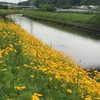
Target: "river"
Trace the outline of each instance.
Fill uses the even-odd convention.
[[[8,16],[15,20],[16,23],[22,26],[25,30],[29,32],[36,37],[49,45],[50,45],[55,49],[63,51],[65,53],[70,53],[70,54],[74,59],[76,62],[84,66],[84,68],[99,68],[100,66],[100,35],[96,34],[98,35],[95,34],[95,36],[99,38],[95,39],[97,38],[90,38],[89,36],[85,36],[79,35],[77,34],[81,34],[81,31],[76,34],[76,31],[72,31],[62,29],[55,27],[51,27],[53,26],[43,24],[39,22],[34,21],[28,18],[22,16],[18,14],[12,14],[14,15],[10,15]],[[89,34],[85,32],[84,32],[84,34]],[[56,26],[55,24],[54,26]],[[75,34],[73,33],[75,32]]]

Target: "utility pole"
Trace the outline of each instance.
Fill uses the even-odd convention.
[[[35,1],[37,0],[29,0],[29,5],[31,9],[35,8]]]

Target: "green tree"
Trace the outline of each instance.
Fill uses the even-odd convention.
[[[0,5],[0,9],[8,9],[8,6],[4,5]]]
[[[2,7],[4,6],[0,5],[0,9],[4,8]]]
[[[8,6],[4,5],[3,8],[4,9],[8,9]]]
[[[40,6],[40,10],[45,11],[52,11],[56,10],[55,7],[55,5],[51,4],[45,4],[47,5],[42,5]]]

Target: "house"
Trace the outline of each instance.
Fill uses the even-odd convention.
[[[90,5],[89,4],[89,8],[92,9],[96,9],[97,7],[98,6]]]
[[[88,9],[88,6],[86,5],[81,5],[80,8],[83,9]]]

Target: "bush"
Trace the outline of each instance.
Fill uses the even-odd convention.
[[[51,4],[46,4],[48,5],[42,5],[40,6],[40,10],[45,11],[55,11],[56,10],[55,5]]]
[[[0,5],[0,9],[8,9],[8,6],[4,5]]]
[[[8,9],[8,6],[4,5],[6,6],[3,6],[3,9]]]

